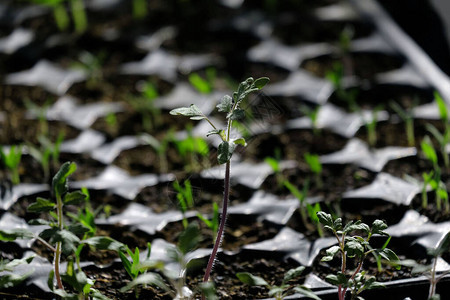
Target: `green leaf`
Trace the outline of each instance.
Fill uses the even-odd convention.
[[[20,259],[14,259],[11,261],[4,260],[0,260],[0,272],[8,271],[12,272],[16,266],[24,264],[28,264],[34,259],[35,255],[33,255],[28,257]]]
[[[227,113],[231,112],[232,106],[233,106],[233,102],[232,97],[228,95],[224,95],[221,100],[219,104],[216,106],[219,112],[227,112]]]
[[[125,251],[125,245],[122,243],[112,238],[104,236],[97,236],[82,241],[82,243],[90,245],[99,250],[110,250],[118,252],[121,251]]]
[[[86,200],[87,196],[83,193],[80,191],[74,191],[76,192],[68,193],[65,195],[63,200],[64,204],[69,205],[75,205],[80,203]]]
[[[218,160],[219,164],[223,164],[228,162],[231,158],[233,153],[236,146],[236,144],[227,142],[228,141],[223,141],[218,147]]]
[[[350,223],[345,226],[343,230],[344,233],[348,233],[354,231],[362,231],[366,233],[366,234],[370,233],[370,227],[366,224],[359,221],[356,222],[351,224]]]
[[[364,289],[368,289],[366,290],[380,288],[385,288],[385,285],[379,282],[377,282],[375,277],[373,276],[371,276],[364,284]]]
[[[372,230],[371,228],[372,234],[378,234],[386,236],[388,236],[390,235],[383,231],[388,228],[388,226],[384,221],[377,219],[372,223]]]
[[[434,94],[435,100],[439,110],[440,117],[442,121],[447,122],[448,118],[447,106],[446,105],[445,101],[444,101],[439,93],[440,92],[435,91]]]
[[[74,268],[74,264],[72,260],[70,260],[67,264],[67,269],[66,273],[61,275],[62,280],[69,284],[72,287],[78,292],[83,292],[86,285],[91,285],[93,284],[92,280],[88,279],[85,273],[80,270],[75,271]]]
[[[326,255],[320,260],[323,261],[331,261],[334,257],[340,250],[340,247],[338,246],[332,246],[326,250]]]
[[[300,276],[303,271],[304,271],[305,267],[303,266],[299,266],[299,267],[292,269],[288,270],[285,274],[283,280],[284,283],[288,283],[287,282]]]
[[[209,281],[207,282],[203,282],[199,284],[199,288],[201,291],[203,295],[205,295],[206,300],[219,300],[218,296],[216,294],[216,290],[213,281]]]
[[[245,118],[245,111],[241,109],[236,109],[227,115],[227,119],[236,120],[240,120],[244,118]]]
[[[78,223],[79,224],[72,224],[68,226],[68,231],[69,231],[75,235],[81,235],[85,233],[90,231],[90,228],[82,224]]]
[[[53,201],[39,197],[37,197],[35,202],[29,205],[27,209],[30,212],[38,213],[41,212],[46,212],[54,210],[54,209],[56,205]]]
[[[348,284],[348,280],[345,275],[341,272],[338,272],[337,275],[331,274],[327,275],[326,277],[326,281],[334,285],[341,285],[345,286]]]
[[[17,228],[19,229],[12,229],[0,230],[0,240],[5,241],[13,241],[17,239],[30,239],[34,237],[33,233],[26,229]]]
[[[237,145],[240,145],[245,147],[247,144],[244,138],[240,138],[232,140],[233,143]]]
[[[59,230],[55,228],[54,232],[51,237],[51,239],[50,239],[52,243],[61,242],[62,244],[62,252],[66,255],[70,255],[70,254],[75,252],[76,250],[76,245],[78,245],[80,241],[80,239],[75,235],[71,232],[67,230]]]
[[[134,279],[136,278],[135,274],[133,274],[132,269],[132,264],[121,250],[119,250],[118,254],[120,259],[121,259],[123,265],[125,269],[131,278]]]
[[[67,177],[73,173],[76,169],[76,164],[71,162],[67,162],[65,163],[64,163],[56,174],[53,178],[52,183],[52,189],[54,192],[56,197],[60,197],[61,196],[68,191],[68,186]]]
[[[259,89],[261,89],[271,80],[267,77],[263,77],[256,79],[254,82],[254,86]]]
[[[207,94],[211,93],[212,89],[212,88],[208,81],[206,80],[205,80],[196,73],[193,73],[189,75],[188,79],[189,81],[200,93]]]
[[[357,239],[349,238],[347,238],[344,249],[347,253],[348,258],[349,257],[354,257],[356,256],[360,257],[362,256],[364,252],[364,248],[361,244]]]
[[[236,275],[240,281],[248,285],[253,286],[269,286],[269,284],[262,278],[258,276],[252,275],[251,273],[247,272],[237,272]]]
[[[388,248],[385,248],[378,252],[378,253],[380,256],[389,261],[398,262],[399,260],[399,259],[395,252]]]
[[[320,212],[317,212],[317,216],[319,220],[320,223],[324,225],[330,227],[328,228],[334,229],[334,223],[331,214],[328,214],[322,211],[318,211]]]
[[[428,159],[434,164],[432,165],[437,165],[438,163],[437,155],[435,150],[431,142],[428,137],[427,135],[421,143],[421,148],[423,152],[427,159]]]
[[[33,270],[31,271],[26,273],[22,275],[12,273],[12,274],[1,275],[0,278],[0,289],[4,289],[9,288],[16,286],[20,284],[35,271]]]
[[[192,104],[188,107],[183,107],[171,110],[169,113],[172,115],[180,115],[190,117],[190,119],[195,120],[199,120],[206,119],[206,118],[201,111],[195,104]]]
[[[197,223],[195,222],[191,222],[184,231],[180,234],[178,242],[178,247],[181,252],[181,253],[186,254],[191,251],[195,249],[200,241],[201,241],[201,236],[199,228]]]
[[[129,290],[133,289],[137,286],[142,285],[152,285],[158,287],[167,292],[171,291],[170,287],[165,283],[163,279],[159,274],[151,272],[143,274],[142,274],[122,288],[119,291],[123,293]]]
[[[220,129],[213,129],[215,130],[211,130],[207,132],[206,137],[208,137],[212,135],[216,134],[222,137],[224,137],[224,130]]]
[[[294,291],[297,293],[301,294],[309,298],[317,300],[321,300],[321,298],[314,294],[315,293],[308,288],[304,286],[296,286],[298,287],[294,287]]]
[[[437,248],[429,251],[429,254],[435,257],[440,256],[447,252],[450,252],[450,232],[448,232],[445,236],[440,242]]]

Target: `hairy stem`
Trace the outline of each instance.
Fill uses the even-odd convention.
[[[229,199],[230,177],[230,161],[228,161],[225,168],[224,189],[224,193],[222,207],[222,212],[221,219],[215,243],[210,257],[207,266],[203,280],[203,282],[208,282],[210,275],[215,259],[217,255],[217,252],[222,240],[226,221],[228,204]],[[201,299],[205,299],[203,294]]]

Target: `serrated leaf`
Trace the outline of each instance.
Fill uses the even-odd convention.
[[[285,283],[300,276],[303,271],[304,271],[305,267],[303,266],[299,266],[299,267],[292,269],[288,270],[285,274],[283,280]]]
[[[366,233],[367,235],[370,231],[370,227],[367,224],[359,222],[357,222],[350,225],[347,225],[345,226],[343,231],[344,233],[348,233],[354,231],[362,231]]]
[[[228,162],[231,158],[236,146],[236,144],[227,142],[228,141],[223,141],[218,147],[218,160],[219,164],[223,164]]]
[[[62,251],[65,255],[69,255],[74,252],[76,251],[76,246],[80,241],[80,239],[75,235],[71,232],[67,230],[60,230],[56,229],[49,240],[53,243],[60,242],[62,243]]]
[[[225,112],[229,113],[231,110],[233,105],[233,101],[231,96],[228,95],[224,95],[221,100],[219,104],[215,107],[217,108],[219,112]]]
[[[61,166],[59,170],[53,178],[52,183],[52,189],[54,192],[56,197],[60,197],[61,196],[68,191],[68,186],[67,177],[73,173],[76,169],[76,164],[71,162],[66,162]]]
[[[140,275],[124,287],[119,290],[123,293],[129,290],[133,289],[137,286],[142,285],[152,285],[160,288],[167,292],[171,291],[170,287],[165,283],[163,279],[159,274],[151,272]]]
[[[271,80],[267,77],[263,77],[256,79],[253,83],[255,87],[259,89],[261,89]]]
[[[33,233],[26,229],[17,228],[19,229],[12,229],[0,230],[0,240],[5,241],[13,241],[17,239],[30,239],[34,237]]]
[[[35,202],[29,205],[27,209],[30,212],[38,213],[41,212],[47,212],[53,210],[55,210],[54,209],[56,205],[54,202],[44,198],[38,197],[37,197]]]
[[[253,286],[268,286],[268,283],[261,277],[250,274],[252,273],[246,272],[237,272],[236,275],[240,281],[248,285]]]
[[[190,117],[190,119],[195,120],[201,120],[206,118],[201,111],[195,104],[192,104],[188,107],[183,107],[171,110],[169,113],[172,115],[180,115]]]
[[[83,240],[82,243],[90,245],[99,250],[110,250],[118,252],[121,251],[125,251],[125,245],[122,243],[112,238],[104,236],[97,236],[87,239]]]
[[[74,191],[76,192],[68,193],[66,194],[63,199],[64,204],[69,205],[75,205],[80,203],[86,200],[86,195],[80,191]]]

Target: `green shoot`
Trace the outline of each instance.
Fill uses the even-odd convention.
[[[194,137],[192,134],[192,128],[188,125],[187,132],[187,137],[182,140],[178,140],[174,138],[172,140],[181,158],[187,162],[185,166],[185,170],[190,171],[199,171],[203,166],[207,166],[208,162],[205,160],[208,158],[210,150],[209,151],[209,146],[205,139],[201,137]],[[201,158],[202,164],[198,163],[198,158]]]
[[[300,107],[300,111],[306,116],[310,119],[312,128],[314,135],[316,135],[320,134],[320,130],[317,126],[318,115],[320,106],[318,105],[313,108],[312,108],[307,105],[301,105]]]
[[[321,188],[323,186],[322,177],[322,165],[320,161],[320,157],[319,156],[315,154],[305,153],[304,158],[310,169],[313,172],[314,176],[314,180],[317,188]]]
[[[199,75],[197,73],[193,73],[189,75],[188,79],[192,86],[199,92],[203,94],[209,94],[213,91],[214,87],[214,83],[216,79],[216,70],[213,68],[208,68],[206,71],[206,79],[204,79]]]
[[[369,253],[383,258],[386,260],[395,262],[399,260],[396,254],[391,250],[385,247],[388,245],[385,243],[382,248],[378,249],[371,247],[370,242],[371,237],[376,234],[389,238],[389,234],[384,231],[388,227],[385,222],[379,220],[375,220],[370,227],[359,220],[355,222],[351,221],[344,226],[341,218],[334,219],[330,214],[321,211],[317,213],[320,223],[334,235],[338,243],[337,245],[333,246],[326,250],[326,254],[321,261],[329,261],[333,260],[335,256],[339,254],[341,259],[341,270],[336,274],[330,274],[325,278],[328,282],[338,287],[338,296],[339,300],[344,300],[347,289],[350,289],[352,300],[357,298],[362,291],[369,289],[378,288],[383,285],[377,282],[374,276],[367,276],[365,271],[362,270],[363,263]],[[355,259],[357,264],[357,268],[348,275],[347,262],[350,258]],[[356,232],[361,232],[365,235],[350,235]]]
[[[148,8],[147,1],[145,0],[133,0],[132,3],[132,14],[134,19],[138,20],[143,19],[147,16],[148,12]]]
[[[222,215],[216,240],[209,260],[206,269],[203,282],[208,282],[215,258],[221,242],[224,230],[227,213],[230,187],[230,161],[233,153],[238,145],[246,146],[246,142],[242,137],[233,139],[231,136],[231,129],[234,120],[239,120],[245,118],[245,112],[240,107],[241,102],[251,93],[258,91],[264,87],[268,83],[269,79],[265,77],[260,78],[255,80],[251,77],[240,83],[238,89],[234,92],[232,96],[225,95],[217,106],[218,111],[226,114],[227,124],[226,129],[220,129],[215,126],[208,117],[203,114],[197,106],[192,104],[188,107],[183,107],[172,110],[169,114],[176,115],[180,115],[188,117],[192,120],[206,120],[212,126],[212,130],[207,133],[206,136],[217,135],[221,138],[221,143],[218,147],[218,153],[217,157],[219,164],[225,164],[224,191],[224,195],[222,205]],[[205,294],[203,294],[201,299],[205,299]]]
[[[414,122],[414,117],[412,109],[405,110],[396,102],[392,101],[391,103],[390,101],[390,106],[397,114],[403,121],[405,124],[405,128],[407,139],[408,146],[413,147],[415,146]]]
[[[450,163],[448,155],[446,149],[447,144],[450,143],[450,130],[446,129],[444,133],[439,132],[439,131],[436,127],[431,124],[427,123],[426,125],[425,123],[426,128],[433,136],[438,143],[440,148],[439,148],[444,161],[444,165],[446,169],[449,169],[450,165]]]
[[[184,183],[184,188],[180,185],[178,181],[174,181],[173,186],[174,188],[177,192],[177,198],[179,206],[180,211],[182,212],[183,218],[183,224],[184,228],[187,228],[188,224],[188,220],[186,219],[185,214],[186,213],[188,209],[190,209],[194,207],[194,203],[191,184],[189,180],[185,180]]]
[[[7,151],[2,147],[0,147],[0,157],[3,165],[10,171],[11,181],[14,185],[20,184],[19,167],[22,155],[22,149],[20,145],[18,146],[14,145],[10,147],[9,152],[5,152]]]
[[[141,91],[141,94],[137,96],[129,98],[128,101],[131,106],[136,113],[140,114],[142,122],[143,129],[146,131],[150,131],[158,126],[161,122],[161,113],[160,109],[155,106],[155,100],[159,95],[159,94],[154,84],[150,82],[146,82],[140,87]]]
[[[344,67],[341,62],[337,62],[333,64],[332,70],[328,71],[325,76],[333,85],[335,89],[336,95],[339,100],[343,101],[347,104],[349,111],[354,112],[361,111],[356,101],[358,91],[350,89],[345,89],[343,84],[344,72]]]
[[[169,141],[173,140],[172,130],[169,130],[169,131],[165,136],[162,141],[157,140],[156,138],[150,135],[145,133],[140,136],[141,139],[155,150],[158,156],[158,160],[161,174],[162,173],[167,173],[168,171],[167,153],[167,149],[169,142]]]
[[[206,226],[212,230],[213,234],[213,242],[214,244],[216,237],[217,239],[217,233],[219,226],[219,208],[218,204],[214,202],[213,205],[213,212],[211,220],[204,216],[200,213],[197,213],[197,216]]]

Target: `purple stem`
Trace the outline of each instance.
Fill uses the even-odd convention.
[[[208,262],[203,280],[203,282],[208,282],[213,265],[219,248],[222,240],[226,221],[228,204],[229,197],[230,181],[230,161],[228,161],[225,168],[224,187],[224,193],[222,206],[222,210],[221,219],[215,243],[210,257]],[[201,299],[205,299],[203,294]]]

